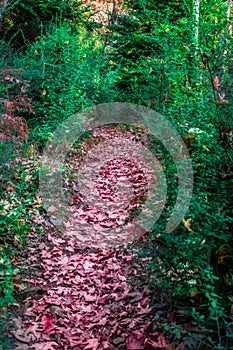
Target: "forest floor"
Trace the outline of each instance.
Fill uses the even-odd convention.
[[[34,216],[34,221],[43,225],[43,234],[38,235],[36,231],[29,234],[26,254],[17,288],[17,303],[10,308],[10,335],[15,341],[13,349],[20,350],[72,349],[77,350],[125,349],[129,350],[150,349],[186,349],[185,341],[173,341],[164,328],[163,323],[173,321],[178,315],[188,322],[186,314],[181,315],[181,310],[175,311],[171,309],[167,300],[169,296],[155,287],[150,287],[145,277],[145,269],[152,259],[137,256],[137,244],[131,244],[134,238],[139,245],[144,231],[139,228],[134,236],[135,212],[143,206],[144,197],[148,195],[148,178],[154,181],[149,166],[145,165],[144,169],[139,168],[136,149],[148,141],[142,129],[137,135],[131,130],[124,131],[111,127],[99,127],[80,145],[74,146],[67,156],[63,182],[63,186],[69,192],[68,205],[70,213],[63,225],[64,231],[57,230],[54,205],[47,209],[47,213],[37,212]],[[136,148],[129,154],[127,149],[129,140]],[[114,154],[114,148],[120,141],[121,146]],[[159,318],[159,324],[155,328],[154,317]],[[82,184],[81,188],[77,186],[78,179]]]

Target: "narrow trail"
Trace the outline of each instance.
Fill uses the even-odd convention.
[[[146,135],[140,134],[138,143],[131,131],[123,132],[114,128],[97,128],[93,134],[91,140],[72,150],[68,156],[66,167],[72,171],[72,178],[65,173],[63,186],[70,192],[69,200],[70,215],[64,223],[65,230],[62,234],[53,225],[53,208],[49,208],[50,219],[45,222],[45,233],[39,236],[32,232],[29,238],[28,257],[25,263],[24,285],[18,293],[23,297],[12,317],[11,336],[16,339],[15,350],[35,350],[72,349],[77,350],[126,349],[131,350],[163,348],[173,349],[164,338],[152,329],[154,313],[151,304],[153,293],[143,281],[143,268],[148,262],[146,258],[139,260],[132,250],[115,246],[109,247],[109,242],[128,244],[130,239],[140,238],[142,231],[133,236],[133,223],[135,211],[142,209],[144,197],[148,196],[148,178],[153,179],[151,169],[144,164],[143,169],[133,152],[127,156],[128,140],[136,146],[140,143],[146,141]],[[120,140],[122,154],[115,153],[113,140]],[[79,180],[83,185],[76,187]],[[75,177],[79,174],[79,179]]]
[[[146,333],[150,328],[152,319],[150,315],[151,311],[149,296],[151,292],[147,286],[137,286],[141,269],[133,255],[119,250],[94,248],[80,248],[74,238],[68,239],[58,238],[56,231],[47,235],[46,242],[39,243],[37,247],[29,249],[30,256],[27,262],[30,270],[34,269],[35,278],[24,279],[32,285],[25,291],[31,295],[21,305],[21,317],[14,318],[16,330],[12,331],[18,342],[16,349],[144,349],[144,344],[146,337]],[[130,279],[134,279],[136,283],[130,284]]]
[[[106,247],[119,245],[126,244],[136,240],[146,232],[137,215],[143,208],[143,204],[148,198],[153,196],[151,189],[156,187],[156,178],[152,167],[145,156],[148,151],[141,142],[147,142],[147,136],[141,132],[137,138],[129,131],[123,132],[114,128],[98,127],[92,133],[92,142],[88,142],[82,146],[72,151],[67,160],[67,166],[68,170],[64,178],[64,187],[67,188],[72,195],[69,199],[69,208],[67,218],[64,223],[65,229],[65,235],[72,236],[79,240],[81,244],[99,247]],[[77,152],[79,156],[81,151],[82,157],[79,163],[78,161]]]

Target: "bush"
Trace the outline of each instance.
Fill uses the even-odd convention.
[[[1,349],[12,349],[12,340],[7,337],[8,328],[9,326],[8,321],[8,317],[7,313],[5,309],[8,305],[16,302],[13,296],[14,289],[14,285],[12,279],[15,271],[13,267],[10,262],[9,258],[1,254],[0,255],[0,339]]]
[[[104,51],[104,44],[102,39],[97,35],[88,33],[85,29],[81,28],[73,29],[68,25],[65,24],[59,27],[54,27],[51,31],[39,37],[37,42],[30,46],[26,55],[21,57],[15,64],[19,67],[24,67],[25,71],[25,78],[30,79],[31,91],[30,97],[34,100],[35,110],[36,116],[28,120],[29,126],[34,129],[33,138],[38,139],[42,141],[47,140],[51,132],[64,120],[73,114],[86,107],[105,102],[113,101],[118,99],[118,95],[114,88],[117,73],[111,69],[109,60]]]
[[[0,100],[1,110],[2,114],[0,128],[0,140],[4,140],[6,141],[13,140],[17,143],[21,144],[23,142],[28,140],[28,136],[29,130],[25,119],[22,115],[22,113],[34,113],[34,109],[29,98],[27,94],[28,82],[23,81],[21,77],[23,70],[21,69],[4,69],[0,71],[1,83],[1,87],[2,97]]]
[[[1,270],[0,277],[0,296],[1,294],[0,303],[0,310],[1,310],[6,306],[11,303],[12,303],[16,302],[12,295],[14,290],[13,285],[12,278],[14,274],[13,268],[11,264],[9,259],[5,256],[4,256],[0,258],[0,272]]]
[[[12,46],[26,49],[28,43],[33,43],[40,34],[44,27],[49,27],[53,23],[61,23],[64,21],[68,21],[76,25],[81,24],[88,19],[88,6],[84,6],[82,2],[71,0],[51,0],[47,1],[41,0],[37,1],[27,0],[22,0],[24,1],[10,3],[6,2],[5,8],[3,7],[0,31],[0,35],[8,42],[10,42]]]
[[[170,295],[170,303],[176,307],[181,306],[189,308],[194,322],[204,328],[204,336],[200,342],[204,346],[221,349],[232,342],[231,322],[233,283],[232,279],[233,273],[232,267],[233,253],[231,204],[232,200],[229,194],[232,189],[232,120],[233,100],[228,91],[233,83],[231,71],[232,63],[232,39],[229,34],[226,15],[227,3],[202,2],[202,11],[199,24],[199,40],[195,43],[194,36],[195,22],[191,11],[181,2],[175,7],[181,16],[175,20],[175,12],[166,13],[160,4],[160,10],[148,0],[130,2],[131,7],[128,16],[119,17],[117,26],[111,28],[113,32],[110,53],[114,62],[120,61],[122,78],[118,86],[126,100],[147,105],[164,115],[170,120],[183,137],[191,156],[194,170],[194,191],[190,207],[182,224],[168,236],[164,230],[169,213],[174,204],[176,189],[175,179],[176,169],[170,156],[155,140],[151,139],[151,149],[155,155],[160,154],[167,181],[168,193],[167,209],[156,224],[150,237],[141,250],[141,254],[151,256],[152,260],[147,272],[149,281]],[[216,17],[219,19],[216,34]]]

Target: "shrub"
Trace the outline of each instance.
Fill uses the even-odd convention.
[[[20,67],[24,67],[25,71],[25,78],[30,79],[31,91],[30,97],[34,100],[36,116],[29,120],[29,124],[31,128],[35,127],[33,138],[38,138],[42,141],[48,139],[50,132],[64,120],[73,114],[84,108],[103,102],[107,102],[117,100],[118,94],[114,89],[114,85],[116,78],[116,72],[112,70],[109,60],[104,51],[104,42],[97,34],[89,33],[83,28],[72,29],[69,25],[65,24],[59,27],[54,27],[51,31],[39,37],[37,42],[30,46],[26,55],[21,57],[15,64]]]
[[[1,81],[1,90],[3,98],[0,99],[1,109],[2,114],[1,119],[0,140],[14,140],[19,143],[21,143],[28,140],[29,129],[26,122],[25,118],[19,115],[20,113],[25,112],[34,113],[34,109],[29,98],[27,94],[28,83],[22,80],[21,76],[19,75],[23,73],[23,69],[4,69],[0,71]]]
[[[120,61],[122,78],[118,86],[126,100],[147,105],[166,116],[180,133],[186,143],[191,156],[194,170],[194,191],[189,210],[180,226],[169,235],[164,230],[168,216],[174,204],[177,185],[174,183],[176,168],[171,158],[158,142],[151,140],[151,151],[161,155],[161,161],[166,174],[168,193],[167,209],[155,226],[149,239],[141,249],[141,254],[152,256],[152,261],[148,269],[148,280],[162,290],[166,290],[170,296],[170,303],[177,307],[182,305],[189,308],[195,322],[204,328],[204,337],[199,343],[206,346],[222,348],[232,341],[230,311],[232,307],[233,277],[232,262],[233,258],[232,235],[231,199],[228,192],[232,190],[232,117],[233,102],[228,90],[233,82],[231,73],[232,61],[232,39],[229,33],[226,14],[227,2],[203,2],[199,25],[199,37],[197,43],[194,36],[196,25],[193,14],[183,2],[176,3],[176,9],[181,15],[177,19],[174,11],[166,12],[161,3],[159,9],[148,0],[131,1],[128,16],[119,17],[118,24],[111,28],[113,32],[110,53],[114,62]],[[216,34],[216,18],[219,18]]]
[[[88,6],[85,6],[82,2],[71,0],[63,1],[65,0],[51,0],[47,1],[41,0],[37,1],[27,0],[22,0],[24,1],[9,3],[11,2],[6,1],[6,5],[1,9],[2,13],[1,25],[0,30],[0,34],[7,42],[11,42],[11,45],[18,48],[26,48],[28,43],[31,43],[35,41],[38,35],[40,35],[43,27],[49,27],[53,23],[61,23],[64,21],[69,21],[75,25],[83,23],[83,21],[88,19]]]
[[[2,256],[0,260],[0,296],[1,294],[0,303],[0,310],[1,310],[7,305],[10,303],[14,303],[16,301],[15,300],[12,295],[14,290],[13,285],[12,278],[14,274],[13,268],[11,264],[9,259],[5,256]]]

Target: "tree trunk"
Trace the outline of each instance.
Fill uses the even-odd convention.
[[[117,20],[117,16],[119,11],[119,7],[118,0],[113,0],[113,8],[110,20],[110,25],[115,23]]]
[[[230,21],[231,9],[232,4],[232,0],[228,0],[227,16],[227,20],[229,25],[228,24],[229,34],[232,35],[232,25]]]
[[[1,0],[0,15],[0,33],[2,29],[2,18],[3,20],[2,12],[4,12],[7,7],[8,3],[8,0],[3,0],[2,2]]]
[[[200,0],[194,0],[193,6],[195,23],[194,31],[194,35],[195,39],[196,50],[198,50],[199,46],[199,26],[200,10]]]

